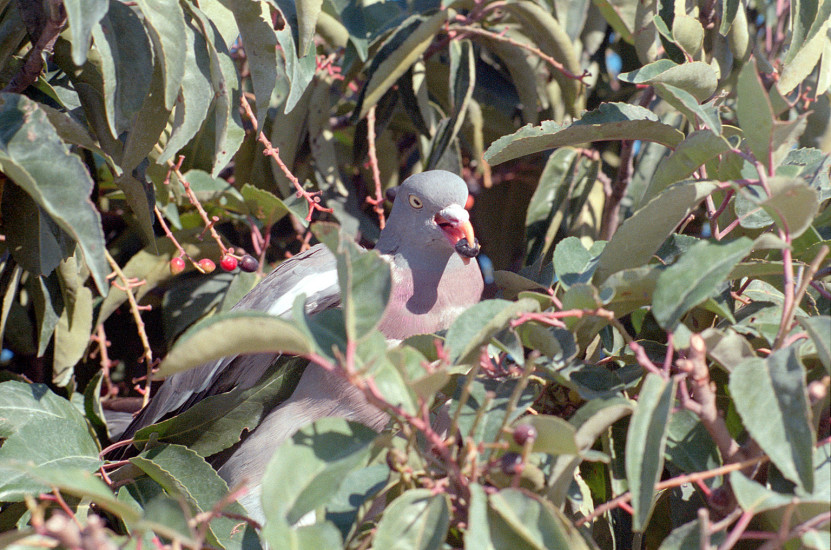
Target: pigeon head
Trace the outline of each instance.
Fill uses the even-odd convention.
[[[467,185],[458,175],[442,170],[432,170],[410,176],[398,187],[387,192],[387,198],[394,199],[388,222],[381,235],[376,247],[380,252],[389,254],[413,252],[417,250],[444,257],[455,252],[466,259],[474,257],[479,253],[479,245],[475,237],[468,213],[464,208],[468,195]]]

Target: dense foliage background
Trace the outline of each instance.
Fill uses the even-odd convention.
[[[831,208],[831,1],[447,0],[441,1],[271,0],[0,0],[0,335],[0,546],[124,547],[421,548],[831,548],[829,402],[831,366]],[[205,460],[238,441],[297,372],[271,372],[257,386],[135,435],[136,456],[123,463],[105,459],[113,411],[134,411],[152,394],[151,380],[226,353],[268,349],[311,355],[356,384],[395,419],[383,435],[339,420],[322,420],[279,448],[265,476],[265,525],[253,521],[235,500],[246,487],[228,488]],[[444,335],[416,337],[389,351],[375,326],[389,272],[375,256],[356,254],[355,240],[370,246],[384,222],[383,192],[412,172],[439,167],[462,174],[470,186],[489,299],[463,314]],[[340,269],[365,275],[344,290],[344,309],[337,315],[288,323],[266,316],[228,311],[275,263],[321,239],[343,256]],[[444,406],[453,422],[447,433],[431,428],[431,414]],[[296,523],[312,510],[315,522]]]

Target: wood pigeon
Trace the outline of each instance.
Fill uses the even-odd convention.
[[[468,194],[466,183],[455,174],[440,169],[412,175],[393,191],[394,201],[388,221],[375,247],[391,265],[391,293],[378,329],[393,343],[416,334],[436,332],[447,328],[460,313],[480,300],[484,282],[475,258],[479,250],[465,205]],[[227,453],[214,463],[219,473],[231,487],[246,481],[252,489],[240,500],[253,518],[262,520],[259,485],[266,466],[275,449],[303,425],[324,417],[340,417],[359,422],[379,431],[389,422],[387,414],[367,403],[362,393],[340,377],[314,364],[308,364],[290,398],[266,414],[258,426]],[[169,377],[122,435],[122,439],[130,438],[139,429],[186,410],[207,396],[255,385],[279,356],[272,353],[227,357]],[[293,302],[302,292],[306,295],[306,312],[310,315],[339,305],[340,299],[335,257],[324,245],[318,244],[282,263],[236,305],[233,309],[259,310],[290,319]]]

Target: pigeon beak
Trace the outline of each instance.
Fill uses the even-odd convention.
[[[466,258],[471,258],[478,255],[480,248],[479,244],[475,237],[473,228],[469,220],[469,215],[467,211],[459,205],[451,205],[440,211],[435,217],[436,224],[441,228],[449,242],[459,254]]]

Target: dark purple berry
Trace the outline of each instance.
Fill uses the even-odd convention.
[[[522,456],[518,453],[514,452],[507,452],[501,457],[500,465],[502,472],[511,476],[515,475],[521,471],[523,464]]]
[[[246,254],[241,259],[239,262],[239,267],[242,271],[247,272],[255,272],[259,267],[259,263],[253,256]]]
[[[531,424],[521,424],[513,429],[513,437],[515,442],[520,446],[524,446],[528,440],[533,442],[537,437],[537,431]]]

